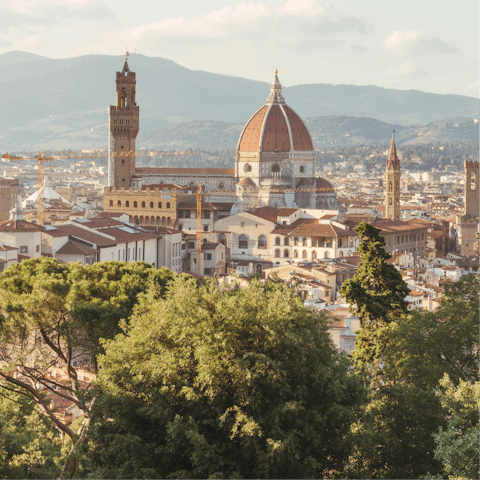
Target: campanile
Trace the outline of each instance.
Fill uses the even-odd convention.
[[[394,220],[400,220],[400,176],[401,178],[400,163],[397,155],[394,137],[392,134],[392,138],[389,156],[387,162],[385,177],[385,199],[386,203],[385,212],[385,217]]]
[[[131,185],[131,180],[135,172],[135,142],[139,129],[139,108],[136,103],[135,97],[136,93],[136,74],[130,71],[127,60],[128,51],[122,72],[116,72],[116,105],[108,108],[109,122],[108,168],[108,186],[123,187],[128,189]]]

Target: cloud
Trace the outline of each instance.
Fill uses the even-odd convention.
[[[333,7],[318,0],[289,0],[280,6],[272,6],[266,3],[243,2],[232,8],[228,6],[203,16],[192,18],[180,17],[146,25],[109,34],[101,39],[91,39],[92,44],[99,41],[105,45],[111,45],[121,39],[123,43],[134,44],[146,54],[157,53],[165,44],[170,49],[196,48],[207,45],[222,43],[224,48],[233,48],[237,51],[246,48],[269,50],[285,48],[315,48],[322,47],[337,48],[342,43],[331,41],[333,37],[346,33],[355,33],[364,34],[370,32],[370,26],[359,18],[336,11]]]
[[[387,70],[386,71],[386,75],[391,76],[400,76],[417,75],[415,76],[424,75],[426,72],[422,69],[418,69],[412,61],[408,61],[398,66]]]
[[[37,26],[60,23],[65,20],[73,21],[113,19],[117,16],[114,11],[105,5],[99,0],[16,0],[0,7],[0,16],[3,29],[7,28]]]
[[[386,53],[391,54],[404,54],[408,53],[413,54],[424,54],[441,53],[446,54],[459,52],[457,48],[445,42],[439,38],[428,35],[420,31],[413,31],[409,30],[399,31],[396,30],[385,40],[382,46],[382,50]]]

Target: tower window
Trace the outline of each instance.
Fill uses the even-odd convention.
[[[109,202],[111,208],[112,206],[113,208],[113,200],[110,200],[110,204]]]
[[[122,176],[122,182],[126,181],[125,180],[124,176],[123,178]]]
[[[137,205],[137,201],[134,201],[134,206],[133,204],[134,208],[137,208],[138,204]]]
[[[289,252],[288,250],[284,250],[284,258],[288,258],[289,256]]]
[[[162,203],[160,202],[158,202],[158,208],[161,209],[162,207]]]
[[[279,165],[273,165],[271,171],[274,173],[279,173],[280,171],[280,169]]]
[[[142,204],[142,208],[145,208],[145,203],[143,200]]]
[[[305,167],[302,165],[299,170],[300,170],[300,173],[304,173],[305,171]]]
[[[124,164],[124,159],[122,159],[122,164]]]
[[[121,205],[121,200],[118,200],[117,205],[118,206],[120,207]]]
[[[150,202],[150,208],[154,208],[154,202]]]
[[[170,208],[170,204],[171,203],[167,202],[166,207],[168,210]]]
[[[126,201],[125,206],[127,207],[131,206],[129,204],[129,201]]]

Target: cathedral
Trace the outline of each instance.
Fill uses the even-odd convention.
[[[257,110],[244,127],[238,142],[234,169],[192,168],[135,168],[135,143],[139,128],[139,107],[136,102],[136,74],[131,71],[126,57],[122,72],[116,72],[116,105],[109,107],[108,184],[104,193],[104,207],[106,211],[126,212],[136,224],[175,226],[177,218],[177,205],[188,198],[179,196],[185,193],[185,189],[201,183],[203,190],[211,203],[232,204],[231,213],[267,206],[278,208],[287,207],[297,207],[315,209],[344,210],[337,200],[335,190],[329,182],[315,175],[316,155],[310,133],[298,114],[287,104],[282,94],[282,88],[276,72],[265,104]]]

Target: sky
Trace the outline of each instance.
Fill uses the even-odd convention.
[[[188,68],[271,82],[273,70],[278,69],[281,82],[285,86],[316,83],[371,85],[399,89],[416,89],[428,92],[479,96],[479,0],[458,0],[454,2],[443,0],[276,0],[268,2],[244,2],[237,0],[48,0],[0,0],[0,54],[14,50],[25,51],[53,58],[73,57],[88,54],[121,54],[127,50],[146,55],[167,58]]]

